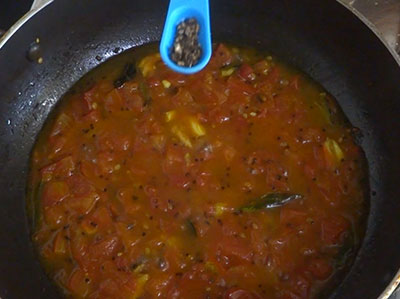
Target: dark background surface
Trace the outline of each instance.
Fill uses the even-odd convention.
[[[0,9],[0,30],[6,30],[13,24],[24,14],[29,10],[31,6],[33,1],[31,0],[1,0]]]

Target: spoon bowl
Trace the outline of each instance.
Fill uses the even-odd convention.
[[[209,4],[209,0],[171,0],[169,6],[160,45],[160,51],[161,57],[168,67],[177,72],[185,74],[193,74],[203,69],[208,63],[211,57],[212,50],[210,25]],[[175,63],[170,57],[176,33],[176,29],[179,23],[190,18],[195,18],[199,24],[200,27],[199,32],[199,41],[202,52],[198,63],[191,67],[180,66]]]

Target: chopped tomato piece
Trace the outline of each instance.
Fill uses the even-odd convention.
[[[71,238],[71,249],[72,257],[77,261],[79,265],[83,266],[87,264],[89,262],[87,258],[88,247],[89,243],[88,239],[82,234],[81,235],[81,231],[77,230],[78,231],[74,232],[75,234],[76,235]]]
[[[104,101],[104,105],[105,109],[109,112],[116,112],[121,111],[121,110],[123,107],[123,100],[118,90],[117,89],[113,89],[110,93],[108,93]]]
[[[138,94],[131,94],[133,95],[126,96],[125,99],[125,103],[124,105],[126,109],[131,111],[138,112],[142,112],[144,105],[144,101],[142,97]]]
[[[280,220],[283,225],[287,225],[289,224],[295,226],[297,226],[305,223],[307,219],[307,213],[302,211],[292,209],[288,207],[282,207],[280,214]]]
[[[117,195],[117,197],[121,202],[125,208],[128,214],[132,214],[140,209],[140,206],[137,201],[138,198],[134,189],[133,188],[125,187],[127,188],[122,188],[118,190]],[[155,192],[151,192],[152,195]],[[144,189],[147,190],[147,188]]]
[[[42,200],[45,207],[54,205],[60,202],[70,195],[70,191],[68,186],[66,182],[60,181],[53,181],[46,183],[43,189]]]
[[[91,111],[93,108],[93,103],[99,99],[100,98],[100,94],[99,87],[98,89],[96,85],[89,90],[84,93],[83,98],[83,102],[84,102],[86,107],[85,107],[87,112]]]
[[[82,215],[89,213],[91,210],[95,205],[99,198],[99,196],[96,192],[92,192],[84,196],[75,197],[71,197],[68,201],[68,204],[70,208],[74,210],[78,213]]]
[[[49,159],[53,159],[60,156],[65,148],[65,144],[67,143],[67,138],[61,135],[57,135],[48,140],[50,141],[50,144],[49,149],[49,153],[48,157]]]
[[[115,294],[119,294],[120,292],[120,288],[117,284],[113,279],[108,278],[102,282],[101,283],[99,287],[99,294],[104,298],[111,298],[115,296]]]
[[[255,90],[253,86],[249,84],[237,77],[231,76],[228,80],[228,86],[230,90],[231,93],[240,96],[246,95],[250,96],[254,94]]]
[[[88,253],[91,259],[98,259],[96,260],[103,258],[110,257],[115,254],[121,249],[121,245],[122,245],[118,237],[114,236],[108,236],[98,242],[96,242],[90,246],[89,251]]]
[[[106,208],[105,207],[101,207],[97,209],[88,218],[90,225],[95,227],[100,231],[106,231],[112,227],[113,222],[110,211]]]
[[[290,287],[293,292],[302,298],[308,298],[310,293],[310,282],[304,277],[300,275],[297,275],[290,280]]]
[[[243,63],[239,69],[238,72],[239,76],[244,80],[246,80],[251,81],[255,79],[255,75],[256,76],[252,67],[246,63]]]
[[[104,175],[111,174],[114,170],[115,167],[117,163],[114,162],[114,155],[112,152],[106,151],[104,152],[100,152],[97,157],[97,165],[99,168],[100,172]]]
[[[301,77],[297,76],[292,80],[291,85],[295,90],[299,90],[299,84],[300,78]]]
[[[49,207],[45,207],[44,212],[44,216],[46,224],[53,228],[62,227],[60,226],[64,225],[67,219],[66,215],[64,211],[64,208],[59,205],[54,205]]]
[[[254,64],[253,68],[256,73],[266,75],[270,69],[271,68],[271,64],[267,61],[266,60],[262,60]]]
[[[320,280],[324,280],[328,278],[331,274],[333,269],[331,265],[326,260],[322,259],[313,259],[310,263],[308,267],[308,269],[312,274],[314,277]]]
[[[59,231],[54,241],[53,249],[55,254],[62,255],[66,254],[67,252],[67,243],[65,234],[63,231]]]
[[[95,123],[99,121],[101,116],[101,114],[99,110],[94,110],[86,114],[82,117],[82,121],[87,122]]]
[[[224,66],[230,64],[232,60],[232,55],[230,51],[225,45],[221,44],[220,43],[214,51],[210,62],[210,63],[218,67]]]
[[[71,292],[76,296],[80,297],[84,297],[88,294],[90,287],[90,283],[89,285],[90,280],[87,275],[83,270],[79,269],[77,269],[71,276],[68,283],[68,287]]]
[[[225,292],[224,297],[224,299],[260,299],[261,297],[256,294],[252,292],[247,291],[242,289],[236,288],[232,288]]]
[[[68,129],[72,127],[73,123],[73,121],[71,117],[64,113],[61,113],[56,120],[51,133],[51,136],[55,136],[66,132]]]
[[[275,66],[273,67],[272,67],[268,73],[267,78],[267,82],[269,82],[274,84],[278,83],[279,80],[281,75],[281,69],[279,67]]]
[[[238,258],[243,261],[250,261],[252,257],[253,253],[249,243],[244,240],[239,240],[238,238],[225,236],[221,240],[219,244],[220,248],[224,255],[228,255],[227,256],[235,259]]]
[[[350,225],[348,221],[345,218],[338,216],[335,217],[333,217],[327,218],[322,220],[321,225],[321,234],[322,240],[325,244],[330,245],[337,245],[343,242],[343,234],[349,229]]]
[[[72,175],[74,170],[75,170],[75,164],[73,159],[70,155],[66,157],[61,159],[56,162],[53,163],[46,166],[41,169],[42,180],[46,182],[51,180],[53,177],[57,179],[64,179]]]

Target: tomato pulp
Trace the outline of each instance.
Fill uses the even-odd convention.
[[[34,240],[45,269],[67,296],[79,298],[307,298],[315,296],[331,281],[335,274],[349,264],[362,237],[365,208],[365,157],[353,137],[354,129],[349,126],[333,98],[307,77],[270,56],[252,50],[219,44],[215,46],[212,60],[203,71],[190,76],[174,73],[163,64],[158,53],[145,48],[130,51],[106,63],[83,79],[66,95],[41,133],[33,151],[29,194],[35,214]]]

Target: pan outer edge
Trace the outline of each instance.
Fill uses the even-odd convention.
[[[342,5],[349,10],[365,24],[380,40],[385,46],[389,51],[400,67],[400,57],[398,53],[392,48],[384,37],[382,33],[377,29],[377,27],[362,14],[356,9],[344,1],[342,0],[335,0],[338,2]]]
[[[46,2],[42,2],[38,3],[36,0],[34,3],[31,10],[29,11],[17,21],[14,25],[10,27],[6,33],[0,38],[0,52],[2,48],[13,35],[38,12],[48,5],[53,2],[53,0],[49,0]],[[39,6],[35,6],[35,3],[42,4]]]
[[[0,56],[1,54],[1,49],[24,24],[28,22],[31,18],[48,5],[52,3],[55,0],[34,0],[30,11],[29,11],[23,16],[12,26],[9,29],[0,39]],[[384,38],[382,33],[378,30],[376,26],[357,10],[353,7],[347,3],[342,0],[335,0],[349,10],[367,26],[379,39],[383,43],[397,63],[400,67],[400,57],[397,53],[389,44]],[[382,293],[377,299],[388,299],[395,291],[400,284],[400,268],[393,279]]]

